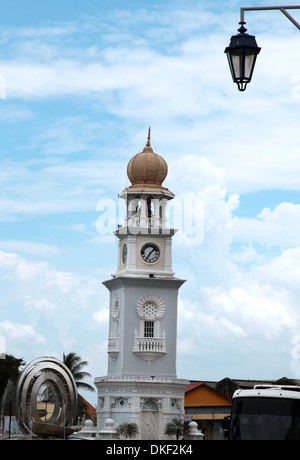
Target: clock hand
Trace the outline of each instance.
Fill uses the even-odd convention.
[[[154,251],[156,250],[154,249],[152,249],[146,258],[146,262],[150,256],[153,252]]]

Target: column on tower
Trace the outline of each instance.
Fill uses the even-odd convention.
[[[127,228],[134,234],[141,232],[146,233],[150,232],[150,228],[154,232],[168,229],[167,223],[167,202],[174,197],[172,195],[167,195],[162,191],[130,191],[126,189],[119,194],[119,198],[125,199],[126,209],[126,215],[124,221],[124,225],[119,228],[119,230]]]

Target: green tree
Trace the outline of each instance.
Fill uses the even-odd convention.
[[[125,436],[126,439],[130,438],[139,432],[138,427],[136,423],[132,423],[124,422],[123,424],[119,425],[118,430],[120,435]]]
[[[165,434],[169,436],[176,436],[176,440],[178,440],[180,436],[183,436],[184,430],[184,425],[183,421],[179,419],[174,418],[173,417],[172,422],[169,422],[166,427]]]
[[[63,363],[68,367],[72,374],[74,378],[76,385],[78,389],[83,389],[91,391],[96,391],[91,385],[87,383],[81,381],[86,377],[92,377],[88,372],[81,371],[88,363],[87,361],[82,361],[81,357],[72,352],[67,355],[63,354]]]
[[[16,386],[16,384],[20,374],[20,367],[25,365],[24,359],[19,359],[7,354],[4,359],[0,359],[0,408],[2,415],[8,414],[9,408],[9,403],[11,399],[14,406],[14,397]]]

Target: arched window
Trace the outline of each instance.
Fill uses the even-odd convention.
[[[145,411],[150,411],[150,412],[154,411],[158,411],[158,407],[156,403],[153,399],[149,398],[151,399],[146,400],[143,405],[142,410]]]
[[[151,338],[160,337],[160,322],[163,317],[165,313],[165,304],[163,300],[159,296],[152,294],[147,294],[140,299],[137,304],[137,313],[140,319],[140,337]]]

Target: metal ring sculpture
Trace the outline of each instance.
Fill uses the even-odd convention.
[[[66,435],[66,431],[70,426],[75,418],[77,406],[77,390],[73,375],[63,362],[51,357],[43,357],[31,361],[24,369],[18,380],[16,392],[16,414],[19,426],[25,435],[48,435],[59,436]],[[46,400],[46,410],[41,410],[39,398]],[[51,410],[47,411],[47,402]]]

